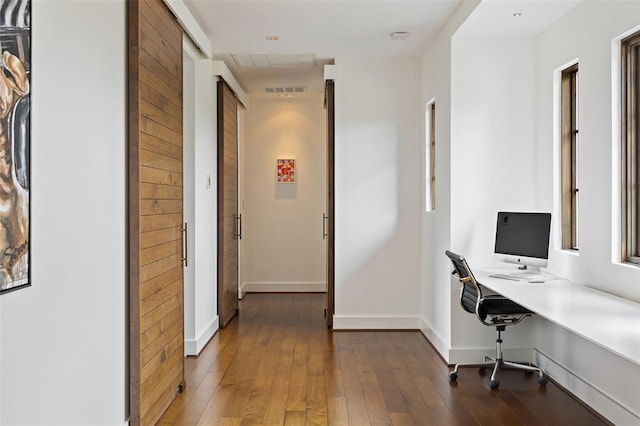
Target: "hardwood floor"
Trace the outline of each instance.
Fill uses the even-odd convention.
[[[545,388],[539,386],[534,376],[515,371],[502,371],[500,391],[489,390],[487,376],[480,375],[477,368],[460,369],[458,383],[449,383],[447,366],[419,332],[328,332],[323,316],[325,294],[247,294],[240,304],[240,316],[215,336],[198,358],[186,358],[185,363],[186,390],[174,401],[160,421],[160,425],[497,425],[600,425],[607,424],[551,382]]]

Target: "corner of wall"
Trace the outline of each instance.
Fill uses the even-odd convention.
[[[185,340],[185,344],[184,348],[185,356],[198,356],[202,350],[207,344],[214,336],[217,332],[219,328],[219,317],[220,316],[216,315],[212,322],[198,335],[196,339],[192,340]]]
[[[429,342],[437,351],[446,362],[450,364],[450,347],[442,337],[431,327],[426,319],[423,316],[420,320],[420,330],[424,336]]]

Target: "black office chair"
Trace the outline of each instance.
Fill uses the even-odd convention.
[[[500,384],[496,377],[498,370],[502,367],[506,367],[523,370],[529,373],[538,372],[540,385],[545,385],[547,381],[541,369],[530,363],[521,363],[503,360],[502,355],[502,345],[501,332],[505,331],[506,326],[517,324],[532,313],[532,312],[510,300],[498,295],[492,295],[482,296],[482,286],[478,283],[464,257],[446,250],[445,253],[452,263],[454,268],[453,274],[457,277],[462,284],[460,296],[460,302],[463,309],[468,312],[474,314],[483,325],[497,328],[496,358],[485,355],[483,363],[462,363],[456,364],[453,370],[449,374],[450,380],[455,381],[458,376],[458,367],[463,366],[479,366],[483,368],[487,366],[493,366],[490,384],[490,389],[498,389]]]

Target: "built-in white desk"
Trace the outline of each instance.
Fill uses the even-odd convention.
[[[640,366],[640,303],[635,303],[586,286],[559,279],[538,283],[531,283],[524,281],[516,281],[490,277],[490,274],[503,271],[478,271],[473,273],[481,285],[517,303],[544,318]]]

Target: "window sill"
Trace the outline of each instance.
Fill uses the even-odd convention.
[[[556,249],[557,252],[570,255],[572,256],[579,257],[580,252],[578,251],[580,250],[570,249]]]
[[[627,261],[620,261],[618,262],[613,262],[614,264],[625,267],[636,269],[640,268],[640,264],[639,262]]]

